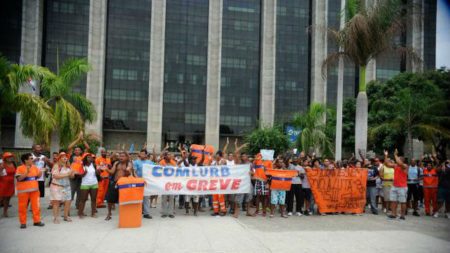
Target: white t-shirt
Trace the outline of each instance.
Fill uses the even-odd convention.
[[[304,174],[304,178],[300,180],[302,181],[302,188],[307,189],[311,188],[310,187],[310,185],[308,181],[305,169],[302,167],[300,165],[298,169],[301,174]]]
[[[295,170],[299,172],[301,172],[300,170],[301,166],[290,164],[288,169],[291,170]],[[301,178],[298,176],[292,178],[292,184],[301,184]]]
[[[96,172],[93,163],[91,163],[88,167],[84,166],[84,168],[87,172],[85,176],[82,179],[81,185],[94,185],[98,183],[96,175]]]
[[[235,161],[233,160],[231,160],[231,161],[227,159],[226,161],[226,165],[228,166],[232,166],[235,165]]]
[[[37,181],[45,181],[45,173],[43,171],[45,168],[45,156],[41,154],[42,155],[36,156],[33,152],[32,155],[32,159],[35,160],[36,158],[40,159],[38,161],[34,162],[35,166],[41,171],[43,172],[41,176]]]

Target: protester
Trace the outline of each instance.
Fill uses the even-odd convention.
[[[174,209],[174,195],[162,195],[162,201],[161,199],[162,209],[162,216],[160,217],[164,218],[168,217],[172,218],[176,217],[173,215],[175,214]],[[169,152],[165,150],[166,151],[163,151],[161,155],[161,159],[159,163],[159,165],[166,166],[176,166],[176,164],[175,160],[171,159]]]
[[[42,172],[40,177],[38,179],[39,190],[40,194],[40,198],[44,198],[45,196],[45,175],[47,171],[47,166],[52,169],[53,165],[52,162],[44,155],[42,153],[42,146],[38,144],[33,144],[32,147],[32,152],[33,162],[38,169]]]
[[[130,176],[133,172],[133,166],[129,156],[124,150],[119,153],[119,160],[114,163],[111,169],[105,168],[108,172],[110,174],[110,178],[108,190],[106,198],[108,203],[108,212],[107,216],[104,220],[111,220],[112,213],[112,209],[114,205],[118,203],[119,197],[119,192],[116,186],[117,182],[121,177],[125,177]]]
[[[367,194],[367,198],[369,201],[372,214],[377,215],[378,215],[378,211],[376,199],[377,194],[376,181],[379,177],[378,167],[379,165],[379,161],[373,160],[372,165],[368,167],[367,172],[368,170],[367,183],[367,188],[366,190]]]
[[[0,202],[3,207],[3,217],[8,217],[8,209],[10,204],[10,200],[13,195],[14,197],[14,177],[16,172],[16,168],[15,159],[13,154],[9,152],[5,152],[2,157],[0,165]]]
[[[95,155],[88,153],[83,154],[83,174],[80,175],[82,179],[80,189],[80,204],[78,210],[78,215],[81,220],[85,216],[84,211],[85,204],[89,195],[91,202],[91,217],[97,218],[96,212],[96,208],[98,187],[98,179],[100,172],[96,167],[94,163]]]
[[[310,188],[310,186],[306,173],[306,169],[310,169],[309,161],[305,159],[303,162],[303,166],[300,167],[299,170],[301,181],[302,186],[302,190],[304,198],[305,207],[303,215],[309,216],[312,212],[311,209],[313,208],[312,201],[312,192]]]
[[[271,209],[270,218],[274,218],[274,212],[276,205],[279,205],[280,209],[281,217],[284,218],[288,218],[288,217],[285,213],[285,208],[286,191],[280,190],[271,189]],[[287,168],[286,167],[282,159],[277,158],[274,162],[274,170],[284,170]],[[273,178],[272,175],[270,181],[274,179]]]
[[[268,163],[265,164],[262,159],[262,155],[260,153],[255,156],[254,162],[254,168],[252,177],[255,179],[254,194],[256,199],[255,206],[256,204],[256,209],[254,214],[255,216],[259,214],[260,204],[262,204],[262,216],[265,217],[266,215],[269,199],[269,187],[268,187],[266,171]]]
[[[291,216],[293,214],[294,198],[295,197],[296,208],[295,211],[296,211],[295,215],[300,216],[302,215],[302,208],[304,200],[302,188],[301,180],[300,176],[301,168],[297,163],[297,158],[292,158],[292,162],[288,161],[288,169],[290,170],[294,170],[298,171],[298,176],[297,176],[293,178],[292,179],[291,189],[287,192],[287,208],[288,216]]]
[[[138,177],[142,177],[143,166],[146,164],[152,165],[155,163],[147,159],[148,155],[147,149],[143,149],[139,152],[138,157],[140,159],[138,159],[133,162],[133,166],[135,170]],[[150,214],[150,204],[151,206],[150,200],[150,196],[145,196],[144,194],[143,203],[143,217],[147,219],[152,219],[152,217]]]
[[[212,216],[216,216],[220,215],[221,216],[225,216],[227,211],[226,209],[225,196],[224,194],[214,194],[210,197],[212,197],[212,201],[213,211]],[[226,165],[226,161],[223,157],[223,152],[221,151],[217,151],[216,154],[215,158],[211,165],[216,165],[218,166],[222,165]]]
[[[60,204],[64,204],[64,221],[70,222],[72,221],[69,216],[69,212],[71,203],[71,199],[70,178],[73,177],[73,172],[69,165],[67,152],[61,151],[58,155],[58,157],[54,164],[53,168],[51,172],[52,178],[52,182],[50,186],[50,198],[52,206],[54,219],[53,222],[58,225],[59,221],[59,210]]]
[[[407,189],[408,191],[407,184],[407,177],[408,165],[404,162],[404,158],[398,156],[397,148],[394,153],[395,163],[389,162],[388,156],[388,152],[385,150],[385,165],[389,167],[394,167],[394,174],[393,185],[390,191],[390,195],[391,207],[392,214],[387,217],[393,219],[397,219],[397,203],[400,203],[400,211],[401,209],[400,218],[401,220],[405,220],[406,207]]]
[[[235,194],[234,197],[234,211],[233,215],[234,219],[239,217],[240,209],[243,206],[246,211],[246,216],[253,216],[255,215],[250,213],[249,203],[251,202],[253,194],[251,192],[240,194]],[[251,163],[249,162],[248,155],[244,153],[241,156],[241,150],[245,148],[248,145],[245,143],[239,147],[237,140],[235,143],[235,151],[234,155],[235,159],[235,165],[242,164],[248,164],[249,166],[249,173],[251,176]]]
[[[438,168],[439,183],[438,186],[438,204],[441,206],[445,206],[445,217],[450,219],[450,162],[448,159],[442,166]]]
[[[392,164],[392,161],[387,157],[384,158],[384,163],[379,173],[383,183],[383,191],[384,207],[383,212],[389,214],[390,206],[391,205],[390,194],[393,183],[394,177],[394,169],[393,167],[389,167],[385,164]]]
[[[438,217],[438,205],[437,201],[438,183],[439,180],[437,170],[433,166],[432,162],[428,161],[423,171],[423,188],[424,196],[425,214],[428,216],[433,216]],[[432,209],[430,208],[432,204]]]
[[[21,225],[20,226],[21,230],[26,228],[27,214],[27,207],[29,202],[31,203],[31,207],[33,215],[33,225],[41,227],[45,225],[41,220],[39,204],[40,193],[39,192],[39,185],[37,179],[42,176],[42,171],[37,168],[33,163],[33,155],[30,153],[26,153],[21,156],[22,165],[17,168],[16,175],[17,183],[16,188],[17,188],[19,220]]]
[[[105,197],[108,189],[109,181],[109,174],[107,170],[106,171],[106,167],[111,167],[111,162],[110,158],[107,157],[107,152],[105,148],[101,147],[100,147],[98,151],[100,155],[95,159],[95,164],[100,172],[100,180],[98,183],[97,204],[97,208],[104,208],[106,207],[104,203]]]
[[[408,169],[408,193],[407,198],[408,206],[412,208],[413,210],[413,215],[416,216],[420,216],[419,212],[418,212],[419,190],[419,181],[422,176],[422,172],[420,168],[417,166],[417,163],[413,158],[410,165]]]
[[[68,147],[68,152],[70,156],[71,169],[74,171],[74,177],[70,179],[71,185],[71,200],[73,201],[76,193],[75,207],[78,209],[80,201],[80,195],[81,177],[80,175],[84,173],[83,168],[82,158],[85,152],[89,152],[90,148],[86,141],[83,141],[83,132],[80,132],[76,140],[73,141]],[[85,148],[84,152],[81,147],[75,145],[81,142],[83,142]],[[72,152],[73,149],[73,154]]]

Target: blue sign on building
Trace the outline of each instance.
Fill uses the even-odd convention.
[[[296,143],[297,139],[301,132],[301,129],[295,127],[290,125],[287,125],[286,128],[286,133],[288,137],[291,142],[292,143]]]

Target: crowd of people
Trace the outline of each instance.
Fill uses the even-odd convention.
[[[201,159],[186,147],[180,145],[177,153],[168,151],[168,145],[158,156],[154,151],[148,152],[146,146],[136,154],[130,154],[126,151],[116,152],[109,152],[104,148],[99,148],[97,155],[90,153],[90,146],[84,141],[82,132],[66,149],[52,154],[52,160],[45,156],[41,145],[33,144],[31,153],[26,153],[20,156],[20,167],[15,156],[9,152],[2,153],[0,165],[0,203],[3,208],[3,217],[7,217],[11,198],[17,192],[20,228],[26,228],[28,207],[31,205],[34,226],[44,226],[40,214],[40,198],[45,197],[45,181],[48,176],[50,200],[48,208],[53,210],[53,223],[60,223],[60,209],[63,209],[63,221],[71,222],[71,206],[74,199],[78,217],[82,219],[86,217],[85,204],[90,199],[90,217],[97,218],[97,208],[107,208],[106,220],[111,220],[120,195],[115,183],[122,177],[131,176],[142,177],[143,165],[148,164],[170,166],[232,165],[249,164],[253,191],[245,194],[217,194],[206,196],[190,195],[162,195],[160,199],[162,218],[175,218],[177,205],[187,215],[193,214],[195,216],[209,208],[212,216],[224,216],[231,213],[237,219],[241,212],[250,217],[265,216],[274,217],[276,211],[284,218],[291,216],[328,215],[336,213],[324,213],[316,206],[307,175],[306,170],[310,169],[329,170],[349,168],[367,170],[367,211],[377,216],[381,211],[390,219],[399,219],[404,220],[409,211],[415,216],[421,216],[421,206],[426,216],[439,217],[439,211],[444,208],[445,217],[450,219],[450,161],[439,161],[435,155],[408,160],[394,152],[392,159],[386,150],[382,156],[367,159],[360,153],[358,158],[353,156],[349,159],[340,161],[318,158],[314,155],[289,153],[279,155],[272,161],[261,161],[261,153],[252,157],[242,151],[247,144],[239,145],[236,139],[234,152],[228,152],[229,141],[212,156],[207,158],[203,155]],[[293,177],[290,191],[271,190],[271,177],[267,174],[262,177],[256,176],[268,169],[296,170],[299,176]],[[143,196],[143,218],[152,219],[151,208],[155,208],[158,201],[158,196]]]

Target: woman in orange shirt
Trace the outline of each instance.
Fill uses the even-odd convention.
[[[5,152],[2,158],[3,160],[3,165],[0,164],[0,201],[3,205],[3,217],[8,217],[8,211],[10,199],[14,194],[14,178],[16,170],[16,166],[14,160],[14,155],[9,152]]]

